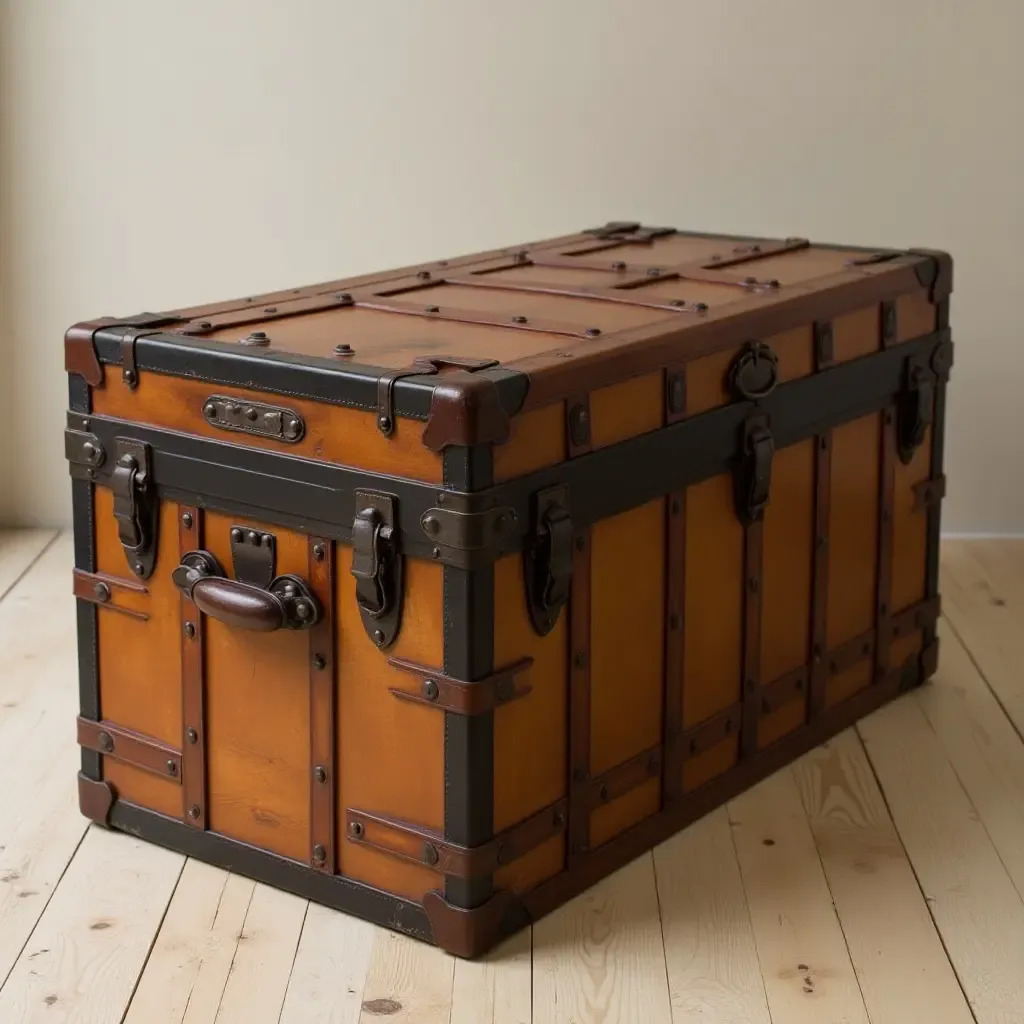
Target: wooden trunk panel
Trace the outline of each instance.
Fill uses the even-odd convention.
[[[835,363],[842,363],[878,351],[881,345],[881,312],[878,304],[836,317],[833,323],[833,358]]]
[[[380,888],[417,900],[428,890],[443,887],[442,876],[430,869],[380,853],[352,841],[346,830],[346,810],[352,808],[412,822],[441,833],[444,827],[444,714],[434,708],[398,699],[390,691],[391,687],[408,688],[408,676],[386,664],[391,656],[430,666],[443,665],[443,603],[442,566],[406,558],[402,626],[394,646],[385,653],[378,650],[364,631],[357,609],[350,547],[336,545],[335,604],[338,618],[337,669],[338,860],[340,873]]]
[[[208,828],[290,858],[306,862],[309,855],[309,784],[310,773],[308,636],[305,632],[279,631],[267,634],[235,629],[207,616],[204,623],[208,804]],[[205,548],[215,555],[227,575],[233,578],[230,531],[235,526],[272,532],[277,540],[277,573],[307,577],[307,540],[302,535],[241,519],[212,513],[205,515]]]
[[[442,476],[441,458],[422,445],[423,423],[399,418],[393,434],[386,438],[376,426],[376,416],[370,412],[283,395],[278,395],[190,379],[183,379],[152,373],[142,373],[137,390],[129,390],[110,366],[105,368],[105,387],[93,391],[94,413],[205,437],[225,443],[265,449],[298,457],[348,465],[381,473],[440,483]],[[208,423],[202,411],[207,399],[213,395],[239,398],[241,405],[248,401],[289,408],[303,417],[306,429],[303,439],[294,444],[217,428]]]
[[[896,300],[897,326],[897,341],[902,342],[928,334],[935,330],[936,322],[936,310],[929,300],[927,292],[922,290],[901,296]]]
[[[494,710],[494,828],[499,832],[565,796],[567,775],[568,651],[567,615],[563,614],[547,637],[536,634],[526,610],[522,557],[517,554],[498,560],[494,573],[494,664],[499,669],[528,656],[534,660],[527,676],[532,689],[527,696]],[[524,756],[524,737],[529,737],[529,756]]]
[[[117,761],[110,757],[103,757],[102,777],[113,786],[119,798],[174,818],[180,818],[183,813],[181,785],[174,781],[161,778],[150,772]]]
[[[560,402],[527,412],[512,419],[509,442],[493,448],[493,470],[495,484],[565,461],[567,454],[567,442],[564,403]]]
[[[595,524],[592,533],[591,622],[591,775],[597,775],[660,743],[663,684],[664,582],[664,500],[659,500]]]
[[[736,764],[739,748],[738,737],[734,736],[726,739],[710,749],[684,762],[683,771],[683,792],[689,792],[723,773]]]
[[[591,848],[597,847],[646,818],[656,813],[660,808],[660,780],[654,777],[630,792],[594,810],[591,815],[589,830],[589,841]]]
[[[631,379],[593,392],[590,397],[591,445],[595,450],[662,427],[662,414],[664,378],[660,371]]]
[[[179,748],[182,741],[179,595],[170,577],[178,562],[178,505],[164,501],[160,510],[157,558],[153,575],[144,583],[149,595],[138,599],[138,606],[150,615],[146,621],[98,606],[98,629],[100,705],[102,717],[129,729]],[[135,584],[141,583],[128,567],[113,514],[113,495],[108,489],[95,488],[96,557],[98,571]]]
[[[874,413],[834,429],[832,435],[831,483],[829,527],[829,553],[826,646],[830,650],[874,628],[879,505],[879,479],[881,432],[881,414]]]
[[[926,508],[915,509],[914,486],[928,480],[931,475],[931,432],[929,428],[921,445],[917,448],[910,462],[904,465],[897,457],[895,464],[894,508],[893,521],[893,552],[891,605],[894,613],[925,598],[927,551],[927,512]]]

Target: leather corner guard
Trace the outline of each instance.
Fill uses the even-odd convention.
[[[451,445],[471,447],[486,444],[504,444],[510,438],[510,425],[509,418],[502,405],[497,387],[492,380],[467,371],[459,370],[442,375],[433,391],[429,416],[423,434],[423,443],[430,451],[439,452]]]
[[[419,678],[419,690],[413,691],[392,687],[389,691],[396,697],[460,714],[473,715],[484,713],[526,696],[532,689],[528,682],[516,681],[518,677],[529,670],[533,663],[533,658],[525,658],[478,681],[468,682],[457,679],[416,663],[397,658],[390,658],[388,665]]]
[[[124,602],[127,597],[148,598],[149,592],[145,586],[129,580],[104,574],[89,573],[79,569],[73,569],[73,593],[76,598],[95,604],[100,607],[119,612],[141,620],[148,620],[149,614],[139,608],[131,607]]]
[[[79,374],[91,387],[102,387],[104,378],[103,371],[95,346],[94,335],[99,329],[119,323],[115,318],[107,317],[91,321],[81,322],[70,327],[65,334],[65,372]]]
[[[953,259],[947,252],[924,248],[911,248],[908,252],[916,256],[927,257],[927,262],[918,263],[915,271],[921,284],[929,289],[929,299],[934,304],[950,295],[953,289]]]
[[[107,782],[94,780],[79,772],[78,777],[79,805],[82,814],[94,822],[107,826],[110,810],[116,798],[116,794],[112,786]]]
[[[514,894],[506,890],[497,891],[483,905],[470,909],[458,907],[448,902],[440,892],[431,889],[424,896],[422,905],[430,924],[433,941],[448,953],[464,958],[475,958],[491,948],[502,936],[510,934],[529,923],[530,918],[524,906]]]
[[[412,823],[352,808],[346,810],[346,835],[350,841],[396,857],[429,867],[445,875],[466,879],[488,876],[499,868],[520,858],[566,829],[568,803],[564,798],[500,833],[480,846],[466,847],[446,841],[440,834]]]
[[[129,765],[148,771],[170,781],[181,784],[181,752],[151,737],[135,733],[105,721],[94,721],[80,717],[77,721],[77,737],[80,746]]]

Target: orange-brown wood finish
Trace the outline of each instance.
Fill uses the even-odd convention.
[[[368,637],[358,615],[351,566],[352,548],[336,545],[335,598],[337,625],[337,723],[338,827],[337,856],[340,873],[371,885],[417,900],[429,889],[445,888],[438,872],[364,847],[345,832],[346,809],[353,808],[403,820],[442,833],[444,825],[444,715],[435,708],[395,698],[389,688],[407,686],[407,676],[387,664],[387,659]],[[387,655],[430,666],[443,666],[442,567],[433,563],[406,559],[405,595],[400,634]]]
[[[929,428],[921,445],[917,448],[908,464],[895,459],[895,475],[893,521],[893,554],[891,588],[891,604],[893,613],[924,599],[927,552],[927,509],[915,507],[914,486],[929,480],[931,473],[931,432]]]
[[[513,417],[511,423],[509,441],[493,449],[494,482],[499,483],[564,461],[567,456],[565,417],[565,404],[560,402]]]
[[[935,330],[936,322],[936,311],[925,291],[918,291],[900,296],[896,301],[897,333],[897,341],[901,342],[928,334]]]
[[[119,725],[178,747],[182,733],[180,675],[178,593],[170,577],[178,562],[178,506],[168,501],[161,505],[157,557],[152,577],[144,583],[149,593],[145,603],[149,618],[144,620],[99,607],[98,630],[100,706],[104,717]],[[113,496],[109,490],[96,487],[95,491],[96,557],[99,572],[139,583],[127,563],[113,512]],[[178,804],[175,816],[180,813],[180,787],[176,787]]]
[[[126,387],[118,374],[105,367],[106,386],[93,392],[94,413],[206,437],[229,444],[266,449],[298,457],[341,464],[431,482],[441,482],[442,472],[441,459],[422,444],[423,424],[400,418],[391,437],[385,437],[378,428],[374,413],[287,396],[278,395],[190,379],[181,379],[153,373],[142,373],[136,391]],[[299,442],[292,444],[238,432],[222,430],[208,423],[203,414],[203,406],[212,394],[288,408],[301,415],[305,423],[305,435]]]
[[[118,761],[111,757],[103,757],[103,778],[115,788],[119,798],[159,812],[169,817],[180,818],[182,813],[182,788],[176,781],[161,778],[153,773]]]
[[[205,619],[206,695],[206,760],[208,780],[208,828],[296,860],[309,860],[309,775],[310,767],[308,639],[304,633],[284,630],[265,634],[236,629],[209,617]],[[277,540],[277,574],[307,575],[307,541],[302,535],[241,519],[210,513],[205,516],[205,546],[233,578],[230,532],[234,526],[273,533]]]
[[[838,316],[833,322],[833,362],[843,363],[878,351],[881,345],[880,308],[877,304],[856,311]]]
[[[590,396],[591,448],[598,449],[659,428],[662,424],[663,373],[659,372],[638,377],[595,391]]]

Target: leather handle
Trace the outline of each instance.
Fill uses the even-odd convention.
[[[233,627],[259,632],[270,632],[283,628],[285,621],[285,610],[282,601],[273,593],[225,578],[211,577],[197,581],[192,589],[191,599],[203,613]]]
[[[265,588],[226,578],[215,558],[209,552],[200,551],[187,553],[172,574],[172,579],[179,591],[204,614],[235,628],[258,632],[270,632],[282,629],[307,629],[319,622],[321,615],[320,604],[305,581],[294,575],[278,576]]]

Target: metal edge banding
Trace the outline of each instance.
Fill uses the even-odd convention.
[[[98,673],[98,611],[96,606],[83,600],[76,600],[76,621],[80,715],[97,722],[100,718],[100,701]],[[96,568],[93,484],[87,479],[71,479],[73,519],[74,567],[93,574]],[[87,383],[75,373],[68,378],[69,406],[71,412],[88,420],[91,413],[91,392]],[[82,748],[81,753],[81,771],[89,780],[100,781],[102,777],[102,760],[98,753]]]
[[[809,720],[818,717],[826,708],[826,691],[829,675],[825,657],[827,638],[830,543],[829,535],[831,491],[831,467],[833,440],[831,431],[825,431],[815,439],[815,529],[812,568],[811,651],[809,675]]]
[[[896,412],[895,406],[888,406],[881,412],[882,422],[879,461],[878,553],[876,573],[876,586],[875,627],[876,633],[874,678],[878,681],[884,678],[889,669],[889,651],[892,637],[891,620],[893,610],[891,606],[891,594],[893,563],[894,504],[897,433]]]
[[[585,528],[575,532],[573,540],[572,571],[568,609],[569,619],[569,705],[568,714],[569,736],[569,829],[566,861],[571,868],[589,848],[590,811],[591,709],[591,585],[592,539],[590,530]]]
[[[432,938],[431,929],[425,913],[420,905],[337,875],[311,871],[306,864],[284,858],[213,832],[191,829],[176,820],[118,799],[110,811],[109,824],[127,833],[195,858],[344,912],[351,913],[379,925],[430,942]]]
[[[683,721],[683,704],[685,680],[684,655],[686,548],[686,521],[687,491],[683,490],[669,495],[666,505],[667,515],[667,546],[665,652],[665,687],[663,721],[663,758],[662,799],[665,807],[681,799],[683,783],[683,749],[681,744]]]
[[[761,602],[764,534],[764,515],[747,524],[744,533],[744,551],[743,664],[742,695],[741,755],[745,758],[753,756],[758,751],[758,731],[762,705],[762,695],[759,690],[761,645]]]
[[[308,538],[308,578],[311,589],[321,605],[321,618],[309,631],[310,783],[310,863],[314,870],[332,874],[336,871],[335,834],[336,781],[335,730],[335,680],[334,553],[334,544],[327,538],[313,536]]]
[[[926,545],[927,557],[925,599],[935,600],[939,592],[941,526],[941,513],[942,499],[930,503],[927,510]],[[932,421],[930,478],[938,478],[944,474],[945,421],[947,391],[946,375],[939,374],[936,381]],[[937,323],[940,330],[949,326],[949,302],[947,297],[940,303],[937,312]],[[933,624],[923,631],[922,653],[937,642],[937,625]]]
[[[476,716],[444,712],[444,840],[465,847],[479,846],[491,840],[494,833],[494,710]],[[493,674],[494,594],[494,570],[492,565],[473,570],[443,566],[443,667],[444,674],[471,682]],[[456,907],[473,908],[483,905],[493,894],[493,876],[470,879],[445,878],[445,899]],[[443,452],[444,488],[467,491],[473,471],[472,449],[451,447]]]
[[[182,820],[193,829],[205,830],[207,821],[207,802],[205,700],[204,617],[194,603],[182,593],[179,597],[182,719]],[[202,549],[204,541],[204,517],[201,508],[181,505],[178,509],[179,560],[188,552]]]

